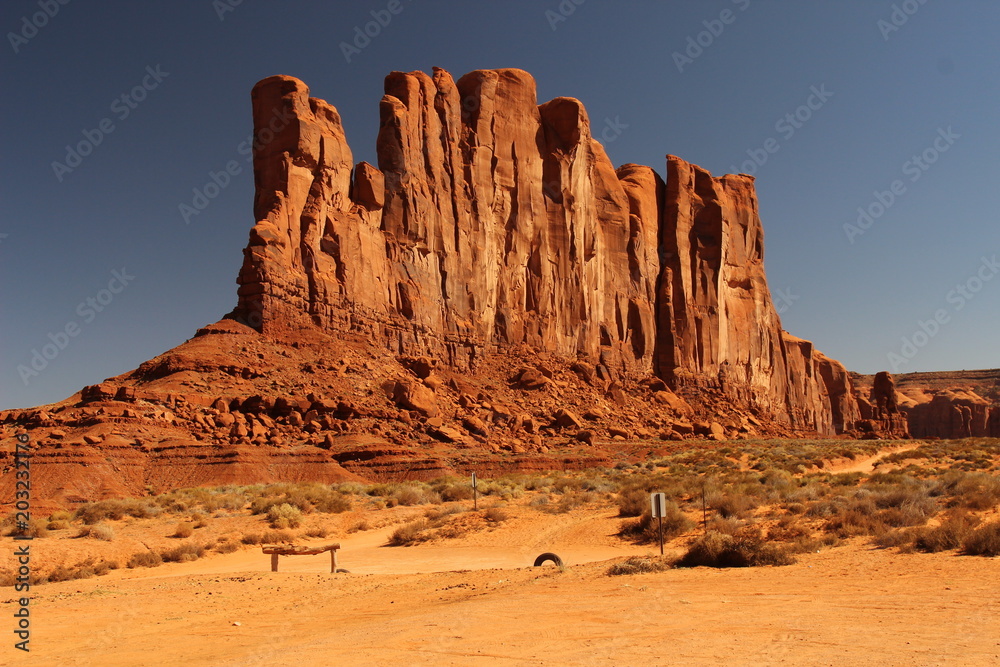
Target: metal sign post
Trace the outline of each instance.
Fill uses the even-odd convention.
[[[660,551],[661,557],[664,553],[663,517],[666,513],[666,497],[665,493],[650,493],[651,509],[651,516],[658,519],[658,525]]]
[[[478,500],[477,479],[476,472],[472,472],[472,486],[474,494],[474,510],[478,511]]]

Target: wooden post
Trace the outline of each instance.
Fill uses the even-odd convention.
[[[331,559],[331,573],[336,573],[338,565],[337,560],[337,549],[330,549]]]
[[[278,572],[278,561],[279,555],[276,553],[271,553],[271,572]]]
[[[474,493],[474,511],[478,511],[478,498],[477,477],[475,471],[472,474],[472,486]]]

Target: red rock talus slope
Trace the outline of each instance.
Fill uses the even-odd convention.
[[[257,217],[239,280],[239,303],[233,316],[267,333],[314,324],[329,332],[361,332],[399,355],[426,355],[460,371],[474,371],[483,356],[520,347],[597,365],[603,376],[626,382],[656,374],[673,386],[717,387],[738,404],[758,408],[793,427],[828,433],[850,431],[860,414],[845,368],[783,331],[768,290],[763,266],[763,235],[752,177],[738,174],[715,178],[702,169],[669,155],[666,184],[648,167],[625,165],[616,172],[600,144],[592,138],[588,117],[580,101],[561,97],[538,106],[532,77],[520,69],[475,71],[457,80],[438,68],[432,77],[420,72],[389,74],[382,100],[377,169],[362,162],[352,170],[351,155],[336,109],[312,97],[304,83],[286,75],[264,79],[253,90],[255,128],[262,147],[255,155]],[[274,118],[289,119],[273,137]]]

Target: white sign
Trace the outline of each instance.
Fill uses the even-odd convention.
[[[650,495],[652,518],[663,518],[666,514],[667,501],[665,493],[651,493]]]

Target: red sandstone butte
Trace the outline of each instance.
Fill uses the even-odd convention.
[[[616,169],[593,136],[586,111],[578,99],[560,98],[538,105],[533,77],[518,69],[475,71],[456,81],[445,70],[435,69],[434,74],[393,72],[386,79],[377,147],[379,170],[365,163],[354,166],[337,110],[311,96],[304,82],[283,75],[259,82],[252,93],[256,132],[262,136],[274,118],[292,118],[285,129],[255,152],[256,217],[240,278],[239,303],[233,315],[266,333],[291,327],[316,326],[328,332],[361,332],[397,355],[430,355],[455,370],[474,373],[478,360],[519,346],[604,367],[612,379],[637,380],[652,374],[678,386],[717,387],[739,404],[764,410],[789,426],[829,434],[851,430],[861,414],[845,368],[783,330],[766,285],[763,234],[752,176],[716,176],[673,155],[667,158],[666,183],[652,168],[629,164]]]

